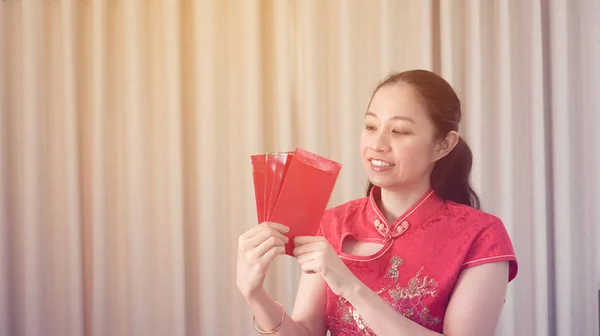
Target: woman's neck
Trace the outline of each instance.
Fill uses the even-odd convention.
[[[394,222],[410,208],[431,188],[429,181],[425,183],[421,183],[415,187],[393,190],[381,188],[381,198],[378,202],[381,211],[390,224]]]

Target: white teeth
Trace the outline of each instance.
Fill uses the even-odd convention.
[[[371,160],[371,163],[376,166],[381,167],[389,167],[393,165],[393,164],[384,161],[378,160],[372,159],[374,160]]]

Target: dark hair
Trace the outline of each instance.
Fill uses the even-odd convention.
[[[448,82],[436,74],[430,71],[418,69],[391,74],[378,84],[373,93],[371,100],[376,92],[383,86],[402,83],[412,86],[423,100],[430,117],[438,132],[438,137],[444,137],[451,131],[457,131],[461,118],[461,106],[459,98]],[[443,200],[450,201],[480,209],[480,200],[470,184],[470,175],[473,157],[470,148],[463,139],[459,138],[458,143],[452,151],[436,162],[430,177],[432,187]],[[366,195],[370,194],[373,184],[369,182]]]

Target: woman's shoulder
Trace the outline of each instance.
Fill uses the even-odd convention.
[[[497,216],[484,210],[474,208],[466,205],[450,202],[446,202],[444,210],[450,224],[449,230],[456,233],[457,240],[465,251],[465,255],[461,269],[491,262],[504,260],[509,261],[509,282],[516,276],[518,268],[517,260],[510,236],[502,220]]]
[[[493,214],[484,210],[475,208],[470,206],[450,201],[446,201],[441,215],[452,222],[456,222],[458,224],[464,224],[477,229],[484,229],[493,225],[505,225],[500,218]]]

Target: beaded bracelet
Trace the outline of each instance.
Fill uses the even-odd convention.
[[[280,329],[284,322],[285,321],[286,315],[285,309],[279,302],[275,301],[280,307],[282,312],[282,317],[280,323],[273,329],[269,331],[265,331],[260,328],[257,324],[256,321],[255,316],[253,316],[253,324],[256,331],[261,334],[272,334],[276,332]]]

